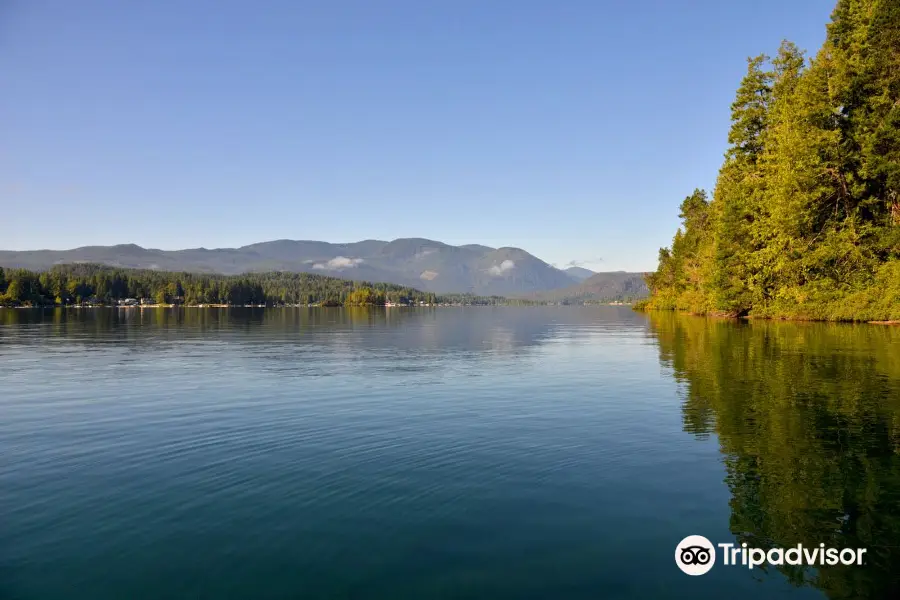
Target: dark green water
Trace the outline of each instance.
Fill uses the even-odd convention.
[[[900,589],[900,329],[874,326],[724,322],[672,315],[641,315],[619,308],[484,308],[378,311],[325,309],[0,311],[0,599],[439,598],[893,598]],[[868,548],[865,566],[763,571],[717,565],[706,576],[688,577],[674,565],[674,546],[687,534],[766,547],[805,544]]]

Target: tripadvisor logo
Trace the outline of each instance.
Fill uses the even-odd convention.
[[[714,566],[716,558],[714,545],[705,537],[697,535],[690,535],[682,540],[676,548],[675,555],[676,564],[685,573],[693,576],[702,575],[706,573]]]
[[[690,535],[682,540],[675,548],[675,561],[679,568],[686,574],[694,576],[706,574],[716,563],[716,546],[721,550],[722,565],[727,566],[741,565],[751,569],[758,566],[765,565],[779,566],[786,565],[831,566],[839,564],[848,565],[863,565],[863,556],[867,550],[850,548],[838,549],[825,547],[824,543],[812,548],[805,547],[801,544],[790,548],[773,548],[766,550],[748,547],[746,543],[737,546],[733,543],[720,543],[715,545],[706,538],[698,535]]]

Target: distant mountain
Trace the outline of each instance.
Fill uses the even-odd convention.
[[[200,248],[170,251],[143,248],[133,244],[110,246],[89,246],[68,250],[0,251],[0,266],[44,270],[56,264],[75,263],[97,263],[120,267],[230,274],[271,271],[308,272],[366,281],[394,283],[436,293],[453,293],[468,292],[480,295],[517,295],[570,287],[575,280],[572,275],[550,265],[519,248],[494,248],[475,244],[456,246],[421,238],[404,238],[391,241],[371,240],[342,244],[303,240],[278,240],[253,244],[237,248],[206,249]]]
[[[594,274],[580,283],[569,287],[546,291],[536,292],[522,296],[524,297],[542,301],[557,302],[610,301],[641,298],[648,296],[649,292],[643,273],[620,272],[603,272]]]
[[[578,281],[583,281],[588,278],[594,275],[596,272],[580,267],[570,267],[563,270],[573,278]]]

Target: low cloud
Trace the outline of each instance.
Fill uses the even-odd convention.
[[[582,260],[572,260],[565,264],[560,268],[581,267],[588,265],[603,262],[603,259],[599,257]]]
[[[499,276],[512,269],[515,268],[515,263],[511,260],[505,260],[499,264],[501,265],[494,265],[488,269],[488,273],[495,276]]]
[[[363,259],[357,258],[349,258],[341,256],[338,256],[324,263],[315,263],[312,267],[313,269],[334,270],[341,270],[347,268],[352,268],[357,266],[363,262]]]

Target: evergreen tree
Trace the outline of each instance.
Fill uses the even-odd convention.
[[[900,0],[840,0],[835,8],[824,45],[808,65],[796,45],[785,41],[771,61],[764,54],[751,59],[732,106],[732,123],[728,137],[729,144],[704,221],[689,222],[682,204],[683,228],[676,232],[671,248],[661,250],[658,271],[647,279],[652,292],[646,307],[756,316],[859,320],[900,318]]]

